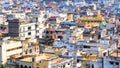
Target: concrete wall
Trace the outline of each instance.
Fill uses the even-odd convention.
[[[26,23],[28,24],[24,24],[20,25],[20,32],[24,32],[29,30],[28,27],[31,27],[30,31],[31,30],[35,30],[35,23]]]
[[[32,67],[30,68],[34,68],[32,62],[20,61],[17,62],[20,68],[21,68],[22,65],[23,67],[24,68],[25,68],[26,65],[28,67],[26,68]]]
[[[14,14],[16,18],[24,19],[25,17],[25,13],[16,13]]]
[[[106,57],[104,57],[104,64],[103,68],[120,68],[120,61],[115,59],[116,58],[110,57],[112,58]],[[118,63],[118,65],[115,64]]]
[[[22,45],[20,41],[13,41],[15,42],[11,41],[13,42],[3,42],[2,46],[0,48],[0,62],[1,60],[0,64],[3,63],[1,64],[5,64],[8,58],[12,55],[22,53],[22,48],[18,48],[21,47],[22,47]],[[10,49],[9,50],[9,51],[6,50]]]
[[[50,61],[46,60],[41,60],[41,61],[37,63],[33,63],[33,68],[38,68],[36,67],[43,68],[50,68],[52,67],[48,67],[48,62]]]
[[[20,37],[26,38],[35,37],[36,33],[36,29],[35,31],[36,28],[35,23],[29,23],[21,25],[20,26],[19,31],[20,29],[19,36]],[[27,29],[30,27],[32,29]],[[30,35],[28,34],[31,33]]]

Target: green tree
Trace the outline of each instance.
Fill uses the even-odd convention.
[[[65,68],[65,65],[63,65],[63,68]]]
[[[5,68],[3,64],[2,64],[0,68]]]

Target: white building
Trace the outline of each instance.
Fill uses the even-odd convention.
[[[113,51],[115,52],[109,53],[109,56],[104,56],[103,61],[103,68],[108,68],[106,67],[113,68],[120,68],[120,50],[119,49],[117,50]]]
[[[17,54],[21,54],[22,52],[22,45],[21,41],[5,40],[1,40],[0,43],[0,64],[5,64],[6,63],[8,58],[10,58],[10,56]]]
[[[25,19],[25,13],[12,13],[15,17],[16,18],[21,19]]]
[[[34,38],[36,35],[36,23],[32,23],[28,21],[16,19],[11,19],[13,20],[9,20],[9,35],[12,37],[19,37],[21,39],[30,38]]]
[[[25,24],[21,24],[19,27],[20,31],[19,32],[19,37],[22,38],[32,38],[30,37],[34,38],[36,36],[36,32],[35,28],[36,30],[35,24],[37,23],[27,23]]]
[[[115,0],[104,0],[105,4],[105,5],[109,6],[113,6],[111,5],[114,4]]]
[[[103,68],[120,68],[120,58],[118,57],[111,57],[107,56],[109,57],[104,57],[104,60],[103,65],[104,63]]]
[[[45,19],[46,21],[45,15],[45,11],[40,11],[40,16],[38,18],[38,24],[37,22],[38,25],[36,30],[36,34],[39,38],[43,38],[42,35],[43,37],[43,33],[46,27],[45,24]]]

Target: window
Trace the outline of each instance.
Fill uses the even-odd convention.
[[[114,64],[119,65],[119,63],[117,62]]]
[[[65,65],[63,65],[63,68],[65,68]]]
[[[22,46],[20,47],[18,47],[18,49],[22,48]]]
[[[106,53],[103,53],[103,56],[106,56]]]
[[[46,34],[50,33],[48,32],[50,31],[46,31]]]
[[[115,63],[111,61],[109,63],[112,65]]]
[[[78,60],[77,58],[77,62],[81,62]]]
[[[38,62],[41,63],[41,61]]]
[[[2,29],[3,29],[2,25],[1,28]]]
[[[31,27],[28,27],[28,30],[31,30]]]
[[[26,64],[24,68],[27,68]]]
[[[23,31],[25,31],[25,28],[23,26]]]
[[[31,32],[28,32],[28,35],[31,35]]]
[[[22,34],[19,35],[22,36]]]
[[[45,64],[44,67],[45,68],[46,68]]]
[[[19,68],[19,65],[17,63],[16,68]]]
[[[50,31],[51,34],[54,32]]]
[[[33,57],[32,60],[33,63],[35,61]]]
[[[28,45],[31,46],[32,46],[32,42],[29,42]]]
[[[94,68],[94,64],[92,64],[92,68]]]
[[[39,30],[36,30],[36,33],[39,33]]]
[[[23,65],[21,65],[20,68],[23,68]]]
[[[32,49],[30,49],[29,52],[32,53]]]
[[[46,36],[46,38],[49,38],[49,36]]]
[[[90,46],[84,46],[84,48],[90,48]]]
[[[22,29],[21,27],[19,31],[20,31],[21,33]]]
[[[25,54],[27,54],[27,51],[25,51]]]
[[[36,36],[37,39],[39,39],[39,36]]]

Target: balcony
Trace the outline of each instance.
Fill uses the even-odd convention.
[[[116,61],[120,61],[120,57],[117,57],[107,56],[103,58],[107,59]]]
[[[16,63],[15,64],[15,59],[8,59],[6,64],[9,65],[15,65]]]
[[[22,53],[22,49],[20,48],[21,49],[12,50],[7,52],[7,56],[12,56],[10,55],[18,54]]]

